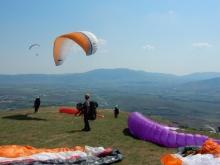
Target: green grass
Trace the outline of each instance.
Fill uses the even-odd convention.
[[[120,112],[119,117],[114,119],[113,110],[104,110],[98,109],[98,113],[103,114],[105,118],[99,118],[94,121],[90,121],[91,131],[89,132],[85,132],[79,131],[84,127],[83,118],[67,114],[59,113],[59,107],[40,107],[38,114],[33,114],[33,109],[18,110],[14,111],[2,112],[0,114],[0,145],[28,145],[37,148],[48,148],[67,147],[72,148],[76,146],[83,146],[88,145],[93,147],[97,147],[101,146],[105,148],[111,147],[109,148],[117,149],[124,155],[124,159],[116,164],[125,165],[161,165],[160,160],[165,154],[176,153],[176,149],[163,147],[153,143],[141,140],[130,134],[127,124],[128,112]],[[205,134],[220,139],[219,135],[213,134],[206,132],[187,129],[184,132]],[[150,118],[158,122],[171,124],[169,122],[154,118]]]

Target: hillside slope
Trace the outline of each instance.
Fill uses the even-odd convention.
[[[84,124],[82,117],[76,117],[73,115],[59,113],[59,107],[44,107],[39,109],[39,114],[33,114],[33,109],[28,109],[5,112],[0,112],[0,140],[1,138],[0,145],[28,145],[37,148],[48,148],[67,147],[72,148],[76,146],[83,146],[88,145],[93,147],[97,147],[101,146],[105,148],[111,147],[109,148],[117,149],[126,157],[118,164],[125,165],[137,164],[152,165],[160,165],[160,158],[166,154],[172,153],[176,153],[176,149],[163,147],[153,143],[141,140],[130,133],[127,124],[127,119],[130,113],[121,111],[118,118],[114,118],[113,111],[111,110],[106,110],[98,109],[98,113],[102,114],[106,117],[92,121],[90,121],[91,128],[91,132],[82,132],[81,130]],[[215,137],[212,138],[219,138],[218,135],[211,134],[207,132],[197,131],[188,129],[187,131],[193,133],[200,133]],[[154,118],[152,119],[162,123],[173,124],[163,120]]]

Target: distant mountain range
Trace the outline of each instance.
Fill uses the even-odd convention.
[[[188,85],[193,82],[201,81],[198,83],[209,83],[210,85],[214,83],[218,84],[220,81],[220,73],[215,72],[211,72],[195,73],[187,75],[182,76],[178,76],[171,74],[157,73],[153,73],[142,71],[136,71],[128,69],[120,68],[118,69],[98,69],[83,73],[63,74],[30,74],[8,75],[0,75],[0,83],[68,83],[85,81],[100,82],[104,83],[113,82],[117,82],[117,83],[121,82],[125,83],[127,82],[131,82],[166,83],[188,83]]]

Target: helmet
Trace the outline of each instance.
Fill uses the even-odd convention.
[[[89,99],[90,95],[89,94],[85,94],[85,99]]]

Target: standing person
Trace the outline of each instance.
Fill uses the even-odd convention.
[[[84,115],[84,124],[85,124],[83,129],[81,130],[86,131],[90,131],[91,130],[90,127],[88,119],[89,115],[90,105],[90,99],[89,101],[90,95],[89,94],[85,94],[85,98],[86,100],[84,104],[83,103]]]
[[[114,113],[115,118],[117,118],[117,117],[119,113],[119,108],[118,110],[117,106],[115,106]]]
[[[37,113],[40,105],[40,99],[41,98],[37,97],[34,102],[34,106],[33,106],[35,109],[34,113]]]

